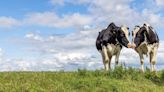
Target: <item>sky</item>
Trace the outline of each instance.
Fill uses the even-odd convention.
[[[126,25],[130,28],[130,32],[132,31],[135,25],[141,25],[146,22],[150,24],[154,28],[158,34],[160,39],[160,45],[158,50],[157,59],[157,70],[164,69],[164,30],[164,0],[5,0],[0,2],[0,66],[1,64],[0,71],[56,71],[60,70],[73,71],[79,68],[93,70],[98,69],[102,69],[103,65],[100,53],[96,50],[95,43],[99,31],[100,31],[108,26],[112,22],[119,26]],[[123,48],[121,52],[120,59],[120,63],[124,63],[128,66],[139,68],[140,63],[138,54],[132,49]],[[149,66],[148,57],[145,57],[145,66]],[[112,67],[114,64],[114,56],[112,59]]]

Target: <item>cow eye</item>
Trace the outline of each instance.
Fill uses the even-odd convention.
[[[129,30],[129,27],[126,28]]]

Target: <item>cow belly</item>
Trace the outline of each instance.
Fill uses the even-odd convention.
[[[135,49],[138,53],[142,53],[147,55],[148,51],[148,49],[147,44],[143,44],[141,45],[137,48]]]
[[[141,49],[143,53],[143,54],[147,54],[148,52],[148,48],[146,44],[143,44],[141,47]]]
[[[151,52],[152,52],[155,47],[158,47],[158,43],[153,43],[155,44],[151,44],[147,45],[148,44],[143,44],[136,49],[137,52],[140,52],[147,55]]]
[[[158,48],[159,44],[160,43],[152,43],[154,44],[149,44],[148,47],[148,53],[153,52],[155,48]]]
[[[120,45],[108,44],[107,47],[108,55],[112,56],[118,54],[116,53],[120,52],[121,48]]]

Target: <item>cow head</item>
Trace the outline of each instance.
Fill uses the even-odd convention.
[[[144,42],[146,38],[147,32],[147,26],[146,28],[145,23],[142,27],[138,26],[135,26],[134,30],[132,32],[132,48],[138,48],[136,47],[140,46],[140,44]]]
[[[129,28],[125,26],[123,26],[119,27],[119,29],[117,31],[117,40],[124,46],[128,48],[132,47],[131,46],[129,39],[129,36],[130,34],[128,30],[129,30]]]

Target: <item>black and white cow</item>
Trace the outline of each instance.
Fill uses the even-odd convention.
[[[158,36],[156,32],[149,24],[145,23],[144,23],[142,27],[138,26],[136,26],[132,32],[132,37],[133,35],[132,41],[133,45],[132,43],[132,49],[133,47],[138,54],[139,54],[141,66],[141,69],[144,73],[144,59],[143,55],[147,55],[148,56],[149,54],[150,58],[150,61],[151,71],[155,71],[156,69],[155,70],[155,65],[157,60],[156,58],[157,50],[159,46],[159,40]]]
[[[101,53],[105,70],[109,70],[110,69],[110,65],[112,57],[112,56],[116,55],[115,62],[116,66],[118,64],[120,52],[122,48],[122,46],[124,46],[128,48],[132,47],[131,46],[130,42],[128,36],[129,38],[129,31],[128,33],[129,28],[125,26],[118,27],[118,25],[117,27],[114,23],[110,23],[108,27],[100,32],[99,33],[98,38],[97,36],[96,44],[97,50]]]

